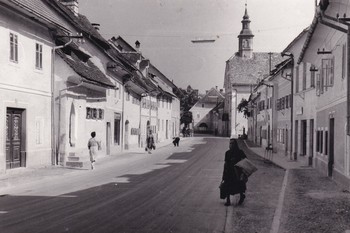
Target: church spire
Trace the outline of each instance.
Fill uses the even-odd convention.
[[[245,12],[243,18],[242,22],[241,20],[242,25],[242,29],[238,37],[239,39],[239,55],[242,57],[248,58],[252,58],[253,52],[253,38],[254,36],[250,28],[250,21],[247,8],[247,2],[245,5]]]

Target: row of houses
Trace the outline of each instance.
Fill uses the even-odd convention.
[[[87,142],[91,132],[95,131],[102,146],[101,154],[108,155],[117,154],[128,149],[144,147],[147,134],[151,128],[158,142],[168,140],[179,134],[180,110],[179,92],[177,86],[170,80],[141,53],[139,41],[133,47],[120,37],[104,38],[100,35],[96,24],[92,24],[85,16],[79,13],[78,0],[0,0],[0,34],[2,39],[0,61],[1,73],[0,90],[0,132],[0,162],[0,174],[14,168],[52,165],[83,166],[81,161],[88,158]]]
[[[253,52],[253,34],[250,28],[250,20],[246,9],[242,22],[242,30],[239,36],[239,51],[227,61],[225,76],[225,102],[221,118],[223,135],[234,137],[247,134],[248,139],[265,148],[271,145],[273,152],[284,155],[287,160],[298,160],[306,165],[315,167],[324,174],[347,186],[350,186],[350,94],[349,35],[350,25],[346,16],[350,14],[347,0],[334,1],[322,0],[315,4],[315,16],[310,26],[304,30],[280,53],[259,53]],[[238,111],[237,106],[242,103],[242,99],[246,100],[245,111]]]

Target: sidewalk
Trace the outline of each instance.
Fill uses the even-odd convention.
[[[80,173],[90,170],[90,166],[85,166],[82,168],[76,168],[60,166],[45,166],[47,167],[27,168],[19,168],[7,170],[5,174],[0,174],[0,191],[4,189],[25,184],[29,184],[41,180],[50,179],[56,177],[63,176],[67,174]],[[135,156],[143,155],[146,153],[144,148],[134,148],[129,150],[125,150],[121,153],[113,154],[108,156],[104,155],[98,158],[98,164],[105,164],[112,160],[119,160],[124,163],[127,158],[131,157],[135,158]],[[156,150],[173,144],[171,139],[156,144]],[[180,143],[185,141],[191,138],[185,137],[187,138],[181,138]]]
[[[306,166],[304,161],[292,160],[287,156],[277,153],[272,153],[272,159],[268,161],[273,163],[285,169],[299,169],[312,168],[308,166]],[[265,148],[254,144],[253,142],[248,140],[244,140],[245,143],[248,148],[256,154],[264,158],[265,152]]]

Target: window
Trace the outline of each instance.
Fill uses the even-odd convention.
[[[104,119],[104,111],[103,109],[99,109],[87,107],[86,110],[86,119],[93,119],[100,120]]]
[[[310,71],[311,75],[310,76],[310,87],[315,87],[315,71]],[[315,69],[315,67],[311,67],[311,69]]]
[[[334,72],[333,68],[334,58],[332,59],[322,59],[322,71],[321,69],[322,74],[321,81],[323,81],[323,84],[326,88],[327,91],[327,87],[333,86],[334,82]]]
[[[204,108],[204,104],[202,104],[202,108]]]
[[[14,62],[18,62],[18,36],[12,33],[10,33],[10,61]]]
[[[323,131],[320,131],[320,153],[323,153]]]
[[[317,130],[316,133],[316,152],[319,152],[320,138],[320,131]]]
[[[121,120],[121,114],[119,113],[114,113],[114,143],[120,145],[120,132],[121,126],[120,128]]]
[[[91,108],[87,107],[86,110],[86,119],[92,119],[92,113]]]
[[[296,73],[295,78],[296,78],[295,83],[296,84],[295,87],[295,92],[298,93],[299,91],[299,66],[296,66],[296,68],[295,75]]]
[[[328,153],[328,131],[325,131],[325,149],[324,154],[327,155]]]
[[[318,97],[321,93],[321,85],[320,78],[320,74],[317,74],[316,77],[316,94]]]
[[[303,74],[302,80],[303,78],[302,89],[302,90],[306,90],[306,69],[307,63],[303,63],[303,73],[302,76]]]
[[[36,69],[40,69],[41,71],[42,67],[42,59],[43,61],[42,56],[43,58],[42,51],[42,45],[37,43],[36,44],[36,52],[35,56],[36,58],[35,63],[35,67]]]

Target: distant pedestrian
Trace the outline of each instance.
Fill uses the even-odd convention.
[[[235,166],[238,162],[246,157],[245,153],[238,147],[237,139],[230,139],[230,148],[225,154],[225,159],[223,175],[222,179],[226,192],[226,201],[225,205],[228,206],[231,204],[230,195],[240,194],[240,198],[238,204],[242,204],[245,198],[245,195],[247,178],[239,167]]]
[[[156,147],[155,146],[154,136],[153,138],[152,130],[150,130],[146,140],[146,145],[147,143],[146,150],[147,150],[150,155],[153,148],[153,151]]]
[[[91,132],[91,137],[88,142],[88,146],[90,157],[91,167],[92,171],[94,168],[94,164],[96,160],[97,152],[100,148],[100,143],[95,139],[96,135],[96,133],[95,132]]]
[[[175,137],[174,136],[173,141],[174,146],[177,146],[178,148],[180,139],[179,137]]]

